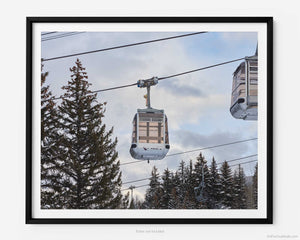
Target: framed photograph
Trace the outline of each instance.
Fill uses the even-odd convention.
[[[273,17],[27,17],[27,93],[26,172],[26,224],[33,224],[271,224],[273,220],[272,178],[273,130],[272,82],[273,76]]]

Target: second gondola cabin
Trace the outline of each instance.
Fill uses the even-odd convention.
[[[145,109],[138,109],[134,117],[133,122],[132,145],[131,143],[130,153],[133,158],[141,160],[160,160],[164,158],[168,152],[170,147],[169,143],[168,128],[167,116],[164,114],[164,110],[159,110],[151,108]]]
[[[249,120],[257,120],[258,116],[258,60],[257,55],[250,57],[246,57],[244,61],[238,66],[233,75],[233,79],[231,100],[231,104],[230,111],[233,117],[238,119]]]

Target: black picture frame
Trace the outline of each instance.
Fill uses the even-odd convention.
[[[26,54],[26,218],[25,220],[26,224],[272,224],[273,222],[273,18],[271,17],[27,17]],[[33,26],[36,23],[99,23],[104,23],[195,23],[259,23],[266,24],[267,32],[267,45],[266,49],[267,53],[266,57],[267,59],[267,121],[266,157],[267,165],[267,181],[266,202],[267,208],[266,218],[224,218],[220,219],[212,218],[153,218],[104,218],[100,219],[90,218],[34,218],[32,213],[33,211],[32,187],[33,161],[33,133],[34,128],[33,123],[33,34],[34,29]]]

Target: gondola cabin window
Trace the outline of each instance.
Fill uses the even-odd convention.
[[[139,143],[164,143],[164,138],[163,134],[164,132],[163,119],[164,115],[162,114],[157,114],[139,113]]]
[[[251,57],[246,57],[244,62],[239,65],[233,74],[232,90],[230,111],[233,117],[238,119],[251,120],[257,120],[257,106],[258,98],[257,100],[258,92],[258,63],[257,56],[253,56]]]
[[[132,138],[132,142],[135,143],[137,142],[137,115],[135,115],[133,122],[133,127]]]
[[[237,69],[234,74],[233,79],[232,93],[231,104],[232,105],[237,101],[238,97],[245,97],[245,63],[242,63]]]
[[[169,144],[169,140],[168,127],[167,117],[165,114],[165,144]]]

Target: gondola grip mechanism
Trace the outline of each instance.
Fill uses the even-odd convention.
[[[158,82],[158,77],[153,77],[149,79],[144,79],[144,80],[142,79],[137,81],[137,86],[141,88],[143,88],[153,86],[157,84]]]

